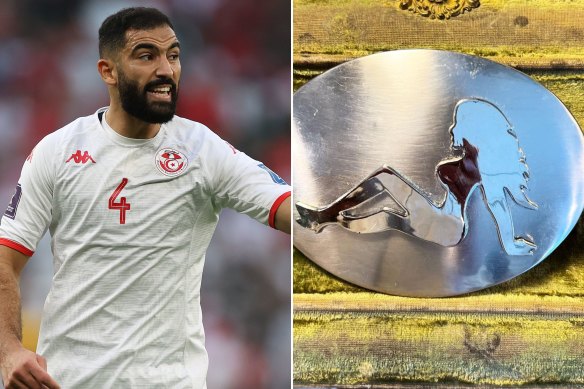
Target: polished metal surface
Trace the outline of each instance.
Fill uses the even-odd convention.
[[[550,254],[573,228],[584,207],[584,181],[583,136],[575,121],[559,100],[542,86],[520,72],[485,59],[451,52],[428,50],[404,50],[377,54],[351,61],[330,70],[302,87],[294,96],[293,150],[294,160],[294,245],[316,263],[337,276],[363,287],[387,293],[412,296],[448,296],[478,290],[510,279],[530,269]]]

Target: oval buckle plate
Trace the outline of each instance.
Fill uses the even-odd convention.
[[[293,131],[295,211],[294,244],[304,254],[325,269],[345,280],[376,291],[407,296],[449,296],[475,291],[510,279],[528,270],[543,260],[559,245],[576,223],[584,207],[583,136],[576,122],[561,102],[548,90],[521,72],[482,58],[438,50],[403,50],[376,54],[342,64],[311,80],[294,95]]]

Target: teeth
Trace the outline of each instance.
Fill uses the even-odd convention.
[[[160,87],[153,89],[153,92],[160,93],[170,93],[170,87]]]

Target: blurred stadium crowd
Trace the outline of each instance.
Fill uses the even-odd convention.
[[[0,97],[0,209],[8,204],[26,157],[41,138],[78,117],[91,114],[108,102],[106,89],[97,74],[97,29],[106,16],[124,7],[136,5],[157,7],[169,15],[175,26],[181,45],[182,78],[178,110],[179,115],[204,123],[237,148],[264,163],[290,183],[290,2],[267,0],[169,0],[147,1],[61,0],[1,0],[0,5],[0,85],[4,92]],[[224,211],[206,260],[202,290],[202,305],[210,362],[208,389],[286,388],[290,385],[290,238],[233,212]],[[52,260],[47,236],[24,271],[21,285],[29,345],[35,343],[37,321],[52,277]]]

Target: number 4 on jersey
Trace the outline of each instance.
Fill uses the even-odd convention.
[[[129,211],[131,207],[130,203],[127,204],[126,197],[121,197],[119,202],[115,202],[117,198],[128,182],[128,178],[123,178],[121,182],[112,194],[109,199],[109,209],[118,210],[120,211],[120,224],[125,224],[126,216],[126,211]]]

